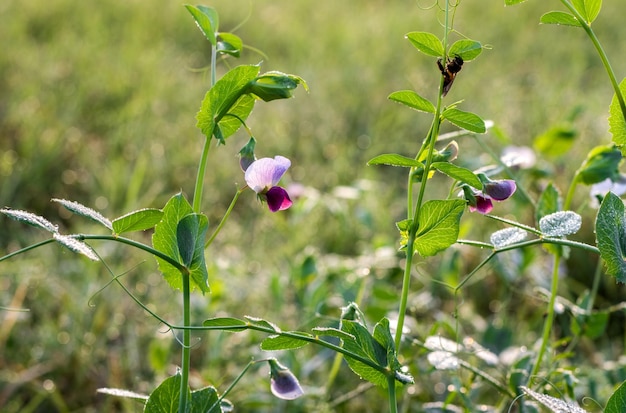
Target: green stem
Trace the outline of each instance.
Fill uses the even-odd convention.
[[[554,259],[551,288],[551,293],[549,302],[547,315],[544,324],[541,346],[531,373],[529,377],[529,381],[536,376],[538,372],[549,341],[555,312],[554,308],[556,300],[558,285],[560,259],[560,255],[555,255]]]
[[[207,137],[205,140],[200,161],[199,163],[197,175],[193,198],[193,208],[194,212],[199,213],[201,212],[201,205],[203,192],[204,180],[207,163],[208,156],[210,148],[211,141],[211,137]]]
[[[249,187],[245,186],[238,190],[234,196],[232,201],[219,224],[209,239],[205,243],[205,249],[209,247],[221,230],[232,211],[238,199],[244,190]]]
[[[187,329],[183,329],[181,372],[181,388],[179,402],[179,413],[183,413],[187,411],[187,397],[189,385],[190,355],[191,337],[191,330]],[[183,326],[191,326],[190,313],[190,278],[189,274],[183,274]]]
[[[625,122],[626,120],[626,103],[622,94],[614,72],[606,54],[602,46],[590,25],[585,20],[571,3],[566,0],[561,0],[562,4],[569,9],[579,22],[585,31],[595,47],[609,77],[619,103]]]
[[[397,403],[397,398],[395,388],[395,380],[393,376],[388,374],[387,378],[388,390],[389,412],[392,413],[396,413],[398,412]]]
[[[0,262],[11,258],[15,256],[29,251],[47,244],[55,242],[54,238],[50,238],[40,242],[23,248],[13,252],[4,256],[0,257]]]

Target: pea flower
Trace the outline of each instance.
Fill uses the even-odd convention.
[[[477,211],[482,214],[488,214],[493,208],[493,204],[492,200],[499,201],[505,200],[512,196],[516,189],[515,181],[507,179],[501,180],[490,180],[483,178],[488,180],[483,183],[483,187],[482,191],[476,189],[466,185],[463,186],[463,192],[464,196],[468,202],[470,211],[473,212]]]
[[[270,211],[274,212],[287,209],[293,204],[287,192],[284,188],[277,186],[277,184],[291,164],[290,160],[281,156],[277,156],[273,158],[261,158],[251,163],[245,171],[245,179],[248,186],[255,192],[262,201],[267,201]]]
[[[268,359],[270,367],[271,392],[277,397],[284,400],[293,400],[303,395],[304,392],[295,376],[288,368],[282,365],[275,359]]]

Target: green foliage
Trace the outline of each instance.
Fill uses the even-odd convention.
[[[403,104],[413,109],[429,113],[435,113],[435,108],[433,104],[428,100],[422,97],[413,91],[408,90],[406,91],[399,91],[391,93],[388,98],[393,101]]]
[[[610,105],[608,122],[609,124],[609,130],[612,135],[612,140],[618,147],[622,149],[622,153],[624,153],[626,145],[626,124],[625,115],[622,110],[618,100],[617,95],[614,95]],[[626,95],[626,79],[623,79],[619,86],[622,95]]]
[[[609,192],[604,198],[596,219],[595,230],[597,239],[597,243],[601,256],[607,267],[607,273],[613,276],[620,282],[626,282],[626,220],[623,201],[613,193]]]
[[[623,382],[615,391],[610,398],[607,403],[605,408],[604,413],[617,413],[621,412],[626,404],[626,382]]]
[[[141,231],[150,229],[160,222],[163,216],[163,211],[159,209],[151,208],[138,209],[113,220],[112,223],[112,228],[115,234],[121,234],[126,232]]]

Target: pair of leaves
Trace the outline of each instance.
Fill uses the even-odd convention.
[[[200,30],[216,49],[218,53],[222,53],[231,55],[238,58],[243,47],[243,41],[237,36],[231,33],[221,33],[218,31],[219,27],[219,17],[217,11],[210,7],[200,5],[196,6],[189,5],[185,5],[186,8],[193,17],[197,25]]]
[[[180,373],[166,379],[152,392],[146,402],[144,409],[144,413],[178,413],[182,377]],[[232,410],[232,406],[229,401],[220,400],[216,390],[212,385],[204,388],[192,391],[187,387],[187,393],[188,407],[185,413],[220,413]]]
[[[447,107],[441,114],[441,118],[447,120],[451,123],[461,128],[474,133],[485,133],[487,128],[484,120],[477,115],[473,113],[460,110],[454,107]],[[415,110],[434,114],[436,111],[434,104],[427,99],[422,97],[414,91],[406,90],[391,93],[388,98],[393,101],[404,105]]]
[[[582,20],[589,26],[597,17],[601,9],[602,4],[602,0],[571,0],[572,5]],[[564,25],[576,27],[582,27],[581,21],[574,14],[558,11],[551,11],[543,15],[539,21],[543,24],[551,24]]]
[[[429,56],[438,57],[438,58],[444,56],[444,47],[442,41],[434,34],[427,32],[411,32],[406,34],[406,38],[421,52]],[[480,42],[468,39],[461,39],[452,44],[448,51],[447,56],[459,56],[465,61],[469,61],[475,59],[482,51],[482,46]]]
[[[158,265],[166,280],[172,288],[181,289],[183,285],[183,276],[189,276],[192,283],[192,289],[197,288],[203,293],[210,292],[204,254],[204,245],[209,222],[205,215],[194,213],[191,206],[181,193],[171,198],[163,209],[163,215],[160,221],[156,226],[152,239],[153,247],[171,258],[186,269],[187,274],[181,274],[181,270],[162,258],[157,258]]]

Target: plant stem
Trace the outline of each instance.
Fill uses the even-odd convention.
[[[185,328],[183,331],[181,373],[181,388],[179,402],[179,413],[183,413],[187,411],[187,398],[189,386],[188,382],[189,380],[190,356],[191,330]],[[190,313],[190,278],[189,274],[183,274],[183,326],[191,326]]]
[[[388,375],[387,377],[389,406],[389,412],[392,413],[398,413],[397,402],[395,387],[395,380],[393,376],[392,375]]]
[[[208,248],[211,243],[212,243],[223,227],[225,223],[232,211],[239,197],[243,192],[243,191],[249,187],[245,186],[238,190],[235,195],[223,217],[219,224],[209,239],[205,243],[204,249]]]
[[[571,3],[570,1],[565,0],[561,0],[561,3],[570,10],[570,11],[576,18],[580,22],[581,26],[585,31],[595,47],[609,77],[619,103],[625,122],[626,122],[626,103],[622,94],[614,72],[606,54],[602,46],[590,25],[585,20]]]

